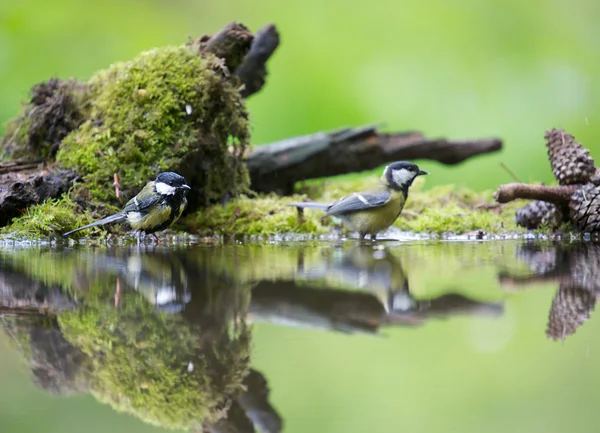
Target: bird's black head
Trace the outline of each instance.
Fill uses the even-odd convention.
[[[172,172],[163,172],[159,173],[155,181],[155,186],[156,190],[159,194],[168,195],[172,195],[178,192],[186,193],[190,188],[186,183],[184,177],[176,173]]]
[[[417,176],[430,174],[428,172],[419,169],[417,165],[413,163],[404,161],[400,161],[389,164],[385,169],[384,174],[385,181],[390,188],[394,189],[407,191]]]

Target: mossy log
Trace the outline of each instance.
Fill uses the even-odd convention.
[[[78,177],[75,171],[45,167],[37,163],[24,163],[13,162],[9,163],[0,163],[0,227],[7,225],[12,219],[21,215],[31,206],[38,204],[50,198],[58,197],[68,191]]]
[[[457,164],[471,157],[481,154],[498,151],[502,148],[502,141],[497,138],[470,140],[451,140],[443,138],[430,139],[418,132],[381,133],[376,126],[363,126],[296,137],[259,147],[246,157],[246,164],[250,174],[252,190],[259,192],[275,192],[282,195],[294,194],[294,182],[310,179],[326,177],[353,172],[368,170],[396,160],[431,159],[447,164]]]
[[[274,25],[264,27],[256,37],[243,25],[232,22],[214,36],[204,36],[179,46],[158,48],[142,53],[128,62],[117,63],[98,72],[87,81],[52,79],[32,86],[30,100],[25,103],[20,114],[8,124],[6,134],[0,140],[0,158],[13,164],[0,167],[0,227],[32,205],[64,194],[77,178],[86,189],[79,188],[69,195],[77,202],[103,204],[120,207],[160,171],[172,170],[182,174],[195,191],[188,199],[191,211],[248,190],[249,180],[243,157],[249,142],[248,114],[244,99],[262,88],[267,73],[265,64],[280,42]],[[117,174],[122,193],[117,197],[112,183]]]
[[[118,63],[98,72],[87,81],[52,79],[32,86],[31,99],[24,104],[21,114],[9,123],[6,134],[0,141],[0,158],[14,162],[0,168],[0,228],[34,204],[62,196],[73,205],[67,210],[91,218],[100,217],[120,207],[159,171],[172,170],[183,175],[195,192],[189,196],[189,212],[250,191],[291,194],[296,181],[370,169],[396,159],[433,159],[448,164],[456,164],[474,155],[499,150],[503,143],[498,139],[463,141],[428,139],[418,132],[383,134],[373,127],[362,127],[296,138],[265,146],[248,154],[250,135],[245,98],[259,91],[265,83],[267,62],[279,44],[279,35],[274,25],[266,25],[255,36],[242,24],[231,23],[212,36],[202,36],[179,46],[159,48],[148,51],[127,62]],[[72,221],[49,230],[55,232],[75,227]],[[80,187],[69,189],[78,180]]]

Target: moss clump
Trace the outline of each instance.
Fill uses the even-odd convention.
[[[91,222],[91,219],[84,213],[80,211],[76,203],[71,200],[67,195],[60,199],[51,199],[27,209],[26,213],[22,216],[13,220],[11,224],[0,229],[0,238],[27,238],[50,237],[59,235],[66,231],[76,228]]]
[[[516,224],[514,220],[514,213],[518,206],[513,204],[501,206],[493,203],[491,191],[475,192],[465,189],[456,190],[453,185],[436,187],[426,191],[417,191],[411,194],[401,217],[393,225],[403,230],[441,234],[446,233],[462,234],[480,230],[490,234],[513,233],[524,232]]]
[[[57,158],[65,167],[74,169],[81,175],[89,188],[93,199],[117,204],[112,183],[114,173],[119,173],[123,199],[128,199],[160,171],[172,170],[181,173],[193,188],[194,194],[190,194],[190,209],[206,205],[230,194],[235,195],[247,188],[249,182],[247,172],[242,160],[242,154],[249,141],[248,113],[239,91],[239,83],[235,77],[229,76],[220,59],[210,54],[199,55],[188,46],[162,48],[145,52],[129,62],[119,63],[99,72],[89,81],[90,115],[86,121],[63,140]]]
[[[457,191],[451,186],[436,187],[426,191],[422,189],[424,181],[419,178],[411,190],[406,206],[393,227],[413,232],[441,234],[448,233],[462,234],[480,230],[492,234],[521,232],[514,221],[514,210],[519,206],[511,204],[500,206],[493,203],[491,191],[478,193],[464,189]],[[223,206],[218,205],[199,212],[186,220],[189,229],[203,233],[216,233],[226,235],[270,235],[284,233],[320,234],[328,231],[329,219],[321,220],[322,211],[306,209],[300,218],[296,209],[286,204],[305,200],[307,196],[303,195],[281,198],[271,195],[254,198],[242,197]],[[307,191],[312,200],[327,203],[347,194],[367,189],[373,185],[373,179],[360,178],[344,182],[337,181],[301,187],[300,191]]]
[[[94,396],[118,410],[134,414],[145,422],[171,429],[190,429],[200,426],[204,422],[214,423],[224,416],[227,401],[242,391],[242,382],[248,371],[249,347],[249,334],[244,326],[232,340],[210,339],[203,341],[202,330],[192,326],[180,316],[160,313],[138,293],[125,293],[121,295],[119,309],[115,308],[114,303],[108,293],[92,293],[78,310],[61,313],[58,319],[61,328],[66,338],[73,346],[77,347],[92,360],[92,374],[90,389]]]
[[[74,80],[61,80],[53,78],[45,82],[38,83],[32,87],[30,101],[23,105],[23,113],[8,124],[7,131],[0,142],[0,159],[26,159],[31,160],[40,159],[53,160],[63,138],[78,127],[84,120],[86,113],[86,86]]]
[[[300,201],[302,197],[289,197],[281,198],[273,194],[254,198],[243,196],[224,205],[218,205],[199,211],[195,214],[190,216],[185,223],[192,230],[207,234],[216,234],[228,236],[237,235],[273,235],[283,233],[292,233],[315,234],[324,233],[326,229],[320,220],[319,212],[305,212],[301,219],[296,208],[286,205],[295,201]]]

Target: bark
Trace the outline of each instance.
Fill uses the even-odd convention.
[[[13,163],[0,163],[0,227],[8,224],[13,218],[21,215],[29,207],[42,202],[48,199],[57,197],[68,191],[78,177],[76,172],[48,167],[35,163]]]
[[[278,46],[280,41],[278,32],[274,25],[270,24],[259,31],[255,36],[249,51],[240,67],[235,72],[244,84],[242,91],[242,96],[247,97],[257,92],[264,86],[267,74],[266,64],[273,53]]]
[[[248,97],[261,89],[265,83],[267,73],[266,63],[279,45],[279,34],[274,24],[269,24],[264,27],[254,36],[244,25],[233,22],[227,25],[213,36],[203,36],[189,43],[196,49],[205,52],[210,52],[223,59],[224,64],[230,72],[238,76],[243,84],[241,92],[244,97]]]
[[[276,192],[283,195],[292,194],[295,182],[308,179],[324,177],[372,169],[387,163],[399,160],[428,159],[450,165],[459,163],[473,156],[500,150],[502,146],[502,140],[494,138],[475,140],[450,140],[443,138],[429,139],[419,132],[379,133],[376,126],[354,127],[331,132],[319,132],[315,134],[291,138],[257,148],[247,156],[246,161],[251,177],[251,188],[258,192]]]

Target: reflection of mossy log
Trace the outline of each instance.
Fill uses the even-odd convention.
[[[169,428],[186,429],[196,427],[205,422],[214,423],[226,415],[227,402],[242,391],[242,382],[248,371],[249,343],[249,334],[243,325],[234,339],[202,340],[202,329],[197,329],[184,321],[181,316],[160,313],[137,294],[122,294],[118,309],[104,297],[90,296],[84,307],[72,312],[64,312],[59,317],[59,323],[67,340],[91,358],[93,373],[89,389],[99,400],[109,403],[116,409],[132,413],[147,422]]]
[[[34,382],[43,389],[53,394],[63,395],[81,392],[87,390],[87,357],[79,350],[66,341],[59,329],[55,318],[37,313],[33,310],[12,310],[7,317],[0,319],[0,327],[11,337],[10,342],[23,356],[29,365],[32,372]]]
[[[229,278],[221,277],[189,254],[173,249],[151,251],[141,254],[122,249],[102,253],[85,251],[35,250],[0,251],[0,294],[0,314],[8,316],[0,322],[30,365],[36,384],[53,393],[90,392],[99,400],[148,422],[168,428],[193,428],[219,422],[228,416],[231,405],[244,391],[249,367],[250,331],[244,323],[251,290]],[[191,280],[194,284],[192,298],[188,299],[183,313],[166,314],[156,298],[171,295],[178,298],[185,293]]]
[[[97,200],[119,206],[134,194],[159,171],[170,170],[183,174],[195,192],[190,197],[190,209],[196,208],[246,190],[250,182],[242,158],[249,141],[248,115],[243,97],[260,89],[266,74],[264,64],[279,42],[274,26],[267,27],[254,45],[254,36],[242,25],[231,24],[213,38],[205,37],[181,46],[160,48],[143,53],[129,62],[119,63],[97,73],[87,82],[53,79],[33,86],[30,101],[24,105],[22,113],[9,124],[6,134],[0,143],[0,155],[5,159],[56,161],[80,175],[91,195],[86,201]],[[122,193],[119,200],[115,196],[112,181],[115,172],[119,177]],[[254,46],[267,43],[267,54]],[[41,200],[30,200],[24,203],[24,208]],[[48,197],[56,196],[65,191],[61,189]],[[251,61],[252,66],[245,65],[245,60]],[[0,199],[0,211],[4,209]],[[244,70],[236,74],[243,65]]]

